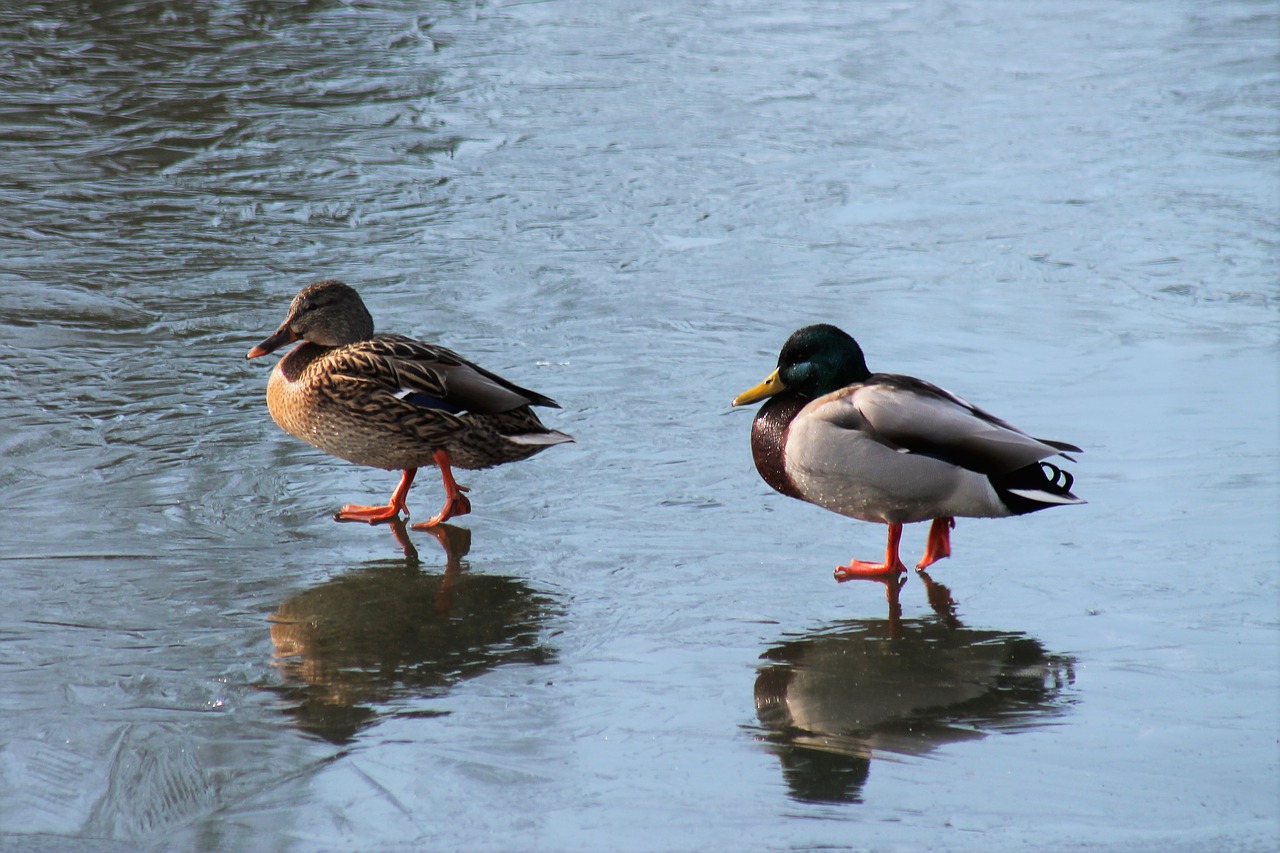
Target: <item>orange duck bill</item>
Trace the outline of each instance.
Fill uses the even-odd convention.
[[[282,347],[301,338],[287,326],[283,326],[269,337],[248,351],[245,359],[251,359],[269,354]]]

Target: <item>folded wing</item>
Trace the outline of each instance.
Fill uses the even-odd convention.
[[[364,387],[369,388],[369,383],[404,402],[423,408],[437,409],[451,413],[497,414],[532,405],[558,407],[554,400],[510,382],[468,361],[450,350],[396,335],[381,335],[349,347],[334,357],[338,359],[332,366],[331,373],[361,380]]]
[[[924,455],[987,475],[1011,472],[1068,450],[1080,452],[1079,448],[1064,442],[1037,439],[945,390],[919,379],[891,374],[874,374],[865,382],[836,392],[815,402],[821,404],[821,416],[842,427],[857,430],[899,452]]]

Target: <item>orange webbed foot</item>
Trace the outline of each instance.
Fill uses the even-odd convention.
[[[955,527],[955,521],[953,517],[941,517],[933,520],[927,537],[926,550],[921,560],[916,566],[917,571],[923,570],[934,563],[951,555],[950,536],[950,530]]]
[[[906,572],[906,567],[898,560],[892,565],[885,563],[875,563],[867,561],[851,560],[849,564],[836,567],[833,575],[838,582],[843,582],[854,579],[873,579],[882,580],[889,579]]]
[[[360,521],[375,524],[397,518],[402,511],[407,518],[409,514],[405,500],[416,473],[416,469],[404,469],[400,482],[393,493],[388,504],[379,506],[349,505],[344,506],[332,517],[337,521]]]
[[[442,523],[451,518],[469,513],[472,507],[464,493],[469,491],[468,487],[459,485],[453,477],[449,454],[444,450],[436,450],[432,457],[440,471],[446,494],[446,502],[439,513],[427,521],[411,525],[412,529],[427,529]]]
[[[457,485],[457,493],[447,497],[445,505],[438,514],[426,521],[412,524],[411,529],[420,530],[434,527],[452,518],[470,513],[472,509],[469,499],[462,493],[469,491],[468,487]]]
[[[856,578],[877,578],[894,577],[900,573],[906,573],[906,568],[899,558],[898,553],[902,530],[902,523],[889,523],[885,557],[882,563],[874,563],[852,559],[847,566],[839,566],[835,569],[834,576],[839,583]]]
[[[335,521],[361,521],[374,524],[391,520],[399,517],[401,508],[391,504],[380,506],[348,505],[344,506],[333,516]]]

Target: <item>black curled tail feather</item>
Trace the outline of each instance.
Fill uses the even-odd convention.
[[[1075,476],[1052,463],[1041,461],[1004,474],[991,475],[989,479],[1001,500],[1013,514],[1020,515],[1060,505],[1085,503],[1071,492]]]
[[[1071,473],[1060,468],[1055,464],[1047,462],[1040,462],[1039,464],[1042,472],[1050,483],[1055,493],[1074,498],[1070,491],[1074,483],[1074,477]]]

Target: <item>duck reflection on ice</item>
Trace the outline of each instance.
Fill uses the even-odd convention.
[[[875,751],[921,755],[944,743],[983,737],[987,732],[1026,729],[1047,723],[1070,703],[1065,689],[1074,681],[1073,658],[1047,654],[1039,642],[1021,633],[968,629],[958,623],[949,591],[921,572],[937,617],[902,620],[898,596],[902,582],[885,580],[890,618],[843,621],[766,650],[755,687],[757,713],[771,750],[779,757],[792,798],[812,802],[858,802]]]
[[[383,711],[376,706],[405,698],[443,696],[453,684],[505,663],[546,663],[553,654],[540,640],[542,621],[551,611],[551,600],[515,578],[466,572],[461,561],[470,546],[470,530],[442,524],[431,530],[445,550],[448,560],[445,574],[423,573],[400,520],[391,529],[407,555],[405,560],[376,561],[285,600],[271,618],[271,636],[284,684],[274,689],[292,703],[290,710],[301,729],[336,743],[348,742]]]

